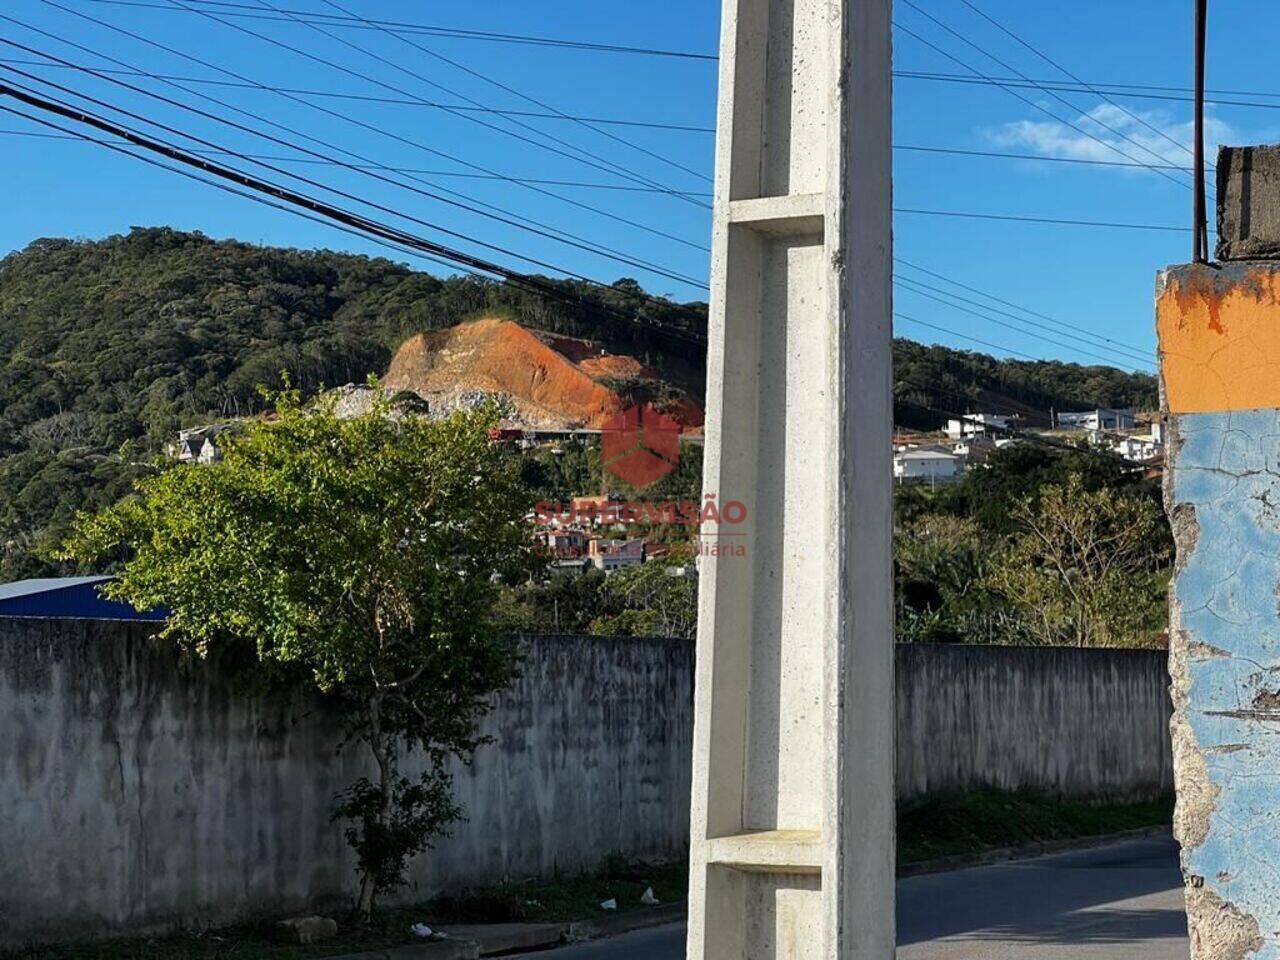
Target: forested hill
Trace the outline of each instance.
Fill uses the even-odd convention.
[[[1158,406],[1158,385],[1155,375],[1127,371],[1104,365],[1082,365],[1049,360],[1033,361],[994,358],[989,355],[926,345],[899,338],[894,342],[895,420],[904,427],[936,428],[948,413],[990,412],[1020,415],[1024,426],[1049,426],[1049,413],[1107,407],[1153,410]]]
[[[258,385],[278,383],[282,369],[303,389],[363,380],[369,372],[383,372],[393,349],[408,336],[484,315],[506,316],[532,328],[600,341],[612,350],[632,354],[699,395],[704,357],[661,330],[705,333],[706,305],[652,301],[629,279],[605,288],[562,282],[578,304],[552,300],[508,286],[469,278],[440,279],[382,259],[330,252],[269,248],[162,228],[135,228],[130,233],[97,241],[42,239],[0,261],[0,581],[55,570],[42,556],[58,541],[75,509],[107,503],[122,495],[180,427],[253,412],[261,404]],[[1154,404],[1155,381],[1103,367],[1013,362],[897,341],[899,416],[914,425],[934,425],[939,417],[923,407],[965,411],[1007,402],[1037,409]],[[934,389],[921,394],[901,377]]]

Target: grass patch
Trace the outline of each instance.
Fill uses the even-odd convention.
[[[1172,797],[1149,803],[1096,805],[1054,799],[1035,794],[988,791],[927,798],[898,807],[898,863],[909,864],[950,856],[967,855],[1034,842],[1084,838],[1172,823],[1173,801]]]

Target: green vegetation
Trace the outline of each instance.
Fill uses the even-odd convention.
[[[1105,407],[1125,407],[1150,410],[1158,407],[1158,388],[1155,376],[1102,365],[1085,366],[1057,361],[999,360],[988,355],[897,339],[894,344],[895,422],[904,427],[935,429],[945,419],[938,411],[957,415],[981,410],[1022,415],[1026,426],[1049,426],[1047,412]]]
[[[1059,800],[1030,793],[989,791],[933,797],[899,806],[897,825],[898,863],[904,865],[948,857],[969,857],[986,851],[1035,843],[1096,837],[1140,828],[1165,826],[1172,822],[1173,798],[1138,804],[1092,804]]]
[[[982,468],[969,471],[960,480],[931,490],[918,485],[899,486],[896,500],[895,559],[898,639],[909,641],[1144,647],[1162,645],[1173,542],[1160,508],[1158,486],[1117,459],[1101,458],[1086,451],[1061,451],[1027,443],[993,451]]]
[[[393,416],[390,401],[378,401],[360,417],[339,418],[330,396],[305,408],[292,390],[277,396],[273,418],[250,420],[223,443],[224,459],[208,466],[175,463],[138,483],[137,494],[95,515],[80,515],[67,554],[89,563],[124,552],[125,560],[107,593],[140,609],[161,606],[172,611],[160,632],[193,659],[228,653],[253,665],[256,676],[294,681],[324,695],[344,712],[347,741],[365,746],[377,768],[376,782],[361,777],[338,797],[333,819],[346,821],[345,837],[356,853],[361,874],[360,913],[370,915],[377,894],[405,882],[406,865],[463,814],[451,796],[450,760],[470,757],[482,740],[475,730],[478,719],[513,675],[515,652],[491,619],[499,576],[528,576],[527,501],[514,465],[486,437],[497,416],[483,409],[438,419]],[[417,753],[416,775],[401,772],[405,752]]]
[[[628,279],[602,289],[568,281],[560,284],[583,305],[552,301],[506,285],[469,278],[440,279],[385,260],[331,252],[267,248],[163,228],[138,228],[97,242],[46,238],[0,260],[0,581],[73,570],[49,559],[77,510],[102,508],[127,493],[133,480],[150,472],[155,458],[179,428],[262,410],[259,386],[275,384],[282,369],[306,396],[320,387],[362,381],[385,370],[393,348],[409,336],[487,314],[510,316],[541,330],[601,340],[612,349],[629,352],[700,393],[702,358],[646,322],[698,332],[705,329],[705,305],[650,300]]]
[[[537,329],[600,340],[610,349],[633,354],[697,396],[702,392],[704,354],[648,323],[695,333],[705,332],[706,305],[649,300],[634,281],[623,279],[604,289],[558,280],[582,305],[552,301],[506,285],[467,278],[439,279],[386,260],[331,252],[268,248],[163,228],[137,228],[96,242],[44,238],[0,260],[0,581],[76,570],[50,558],[78,510],[104,508],[128,492],[134,479],[153,471],[155,458],[179,428],[262,410],[258,386],[275,383],[282,369],[305,395],[384,371],[393,349],[408,336],[488,314],[510,317]],[[1099,404],[1154,406],[1155,378],[1100,366],[1014,361],[897,340],[895,346],[897,418],[903,425],[938,427],[944,411],[1077,409]],[[598,469],[567,465],[535,464],[527,478],[536,491],[566,496],[600,489]],[[697,459],[685,457],[678,475],[662,482],[673,489],[697,488]]]

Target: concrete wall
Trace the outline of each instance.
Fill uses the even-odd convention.
[[[1164,651],[925,645],[897,646],[897,794],[900,799],[987,786],[1006,790],[1025,789],[1092,799],[1144,800],[1172,793],[1173,775],[1168,723],[1171,709]]]
[[[338,726],[320,703],[306,700],[281,708],[235,694],[215,670],[182,671],[171,652],[147,641],[147,624],[0,619],[0,943],[226,921],[252,913],[277,914],[344,903],[354,885],[354,866],[329,812],[333,794],[367,769],[358,756],[335,754]],[[486,728],[497,739],[457,774],[456,791],[471,818],[418,863],[408,898],[423,898],[441,889],[595,866],[610,851],[652,860],[685,856],[689,818],[693,649],[687,642],[545,636],[530,640],[522,678],[499,698]],[[1162,656],[1156,653],[910,646],[898,648],[899,792],[905,796],[984,785],[1034,788],[1080,795],[1145,796],[1168,789],[1169,768]]]
[[[1168,268],[1157,281],[1157,323],[1171,459],[1165,480],[1165,500],[1177,543],[1176,573],[1171,600],[1171,668],[1175,709],[1173,729],[1178,795],[1174,832],[1181,843],[1192,956],[1198,960],[1280,959],[1280,875],[1273,866],[1280,849],[1280,738],[1280,608],[1276,607],[1280,565],[1280,262],[1230,262]],[[1246,164],[1238,155],[1231,165],[1233,182],[1220,180],[1221,252],[1280,247],[1276,233],[1276,153],[1267,150]]]
[[[338,827],[328,822],[332,796],[367,769],[355,750],[334,753],[341,734],[333,716],[313,700],[283,708],[235,695],[213,670],[182,673],[172,653],[147,640],[147,626],[76,620],[0,620],[0,943],[231,920],[250,912],[274,914],[333,905],[349,897],[356,872]],[[592,867],[615,849],[636,858],[683,858],[687,844],[691,719],[692,649],[690,643],[543,637],[531,640],[521,679],[500,696],[486,726],[497,742],[480,750],[473,766],[457,770],[455,789],[470,818],[436,849],[420,858],[408,896],[420,899],[446,887]]]

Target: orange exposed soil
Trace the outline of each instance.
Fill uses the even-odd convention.
[[[503,395],[511,406],[510,419],[522,425],[549,429],[596,428],[629,404],[625,398],[600,381],[653,381],[657,376],[632,356],[605,354],[591,341],[533,333],[515,322],[496,318],[486,318],[412,337],[399,347],[382,382],[391,390],[410,389],[424,397],[433,409],[450,409],[478,392]],[[686,395],[681,395],[670,413],[689,428],[702,425],[702,408]]]

